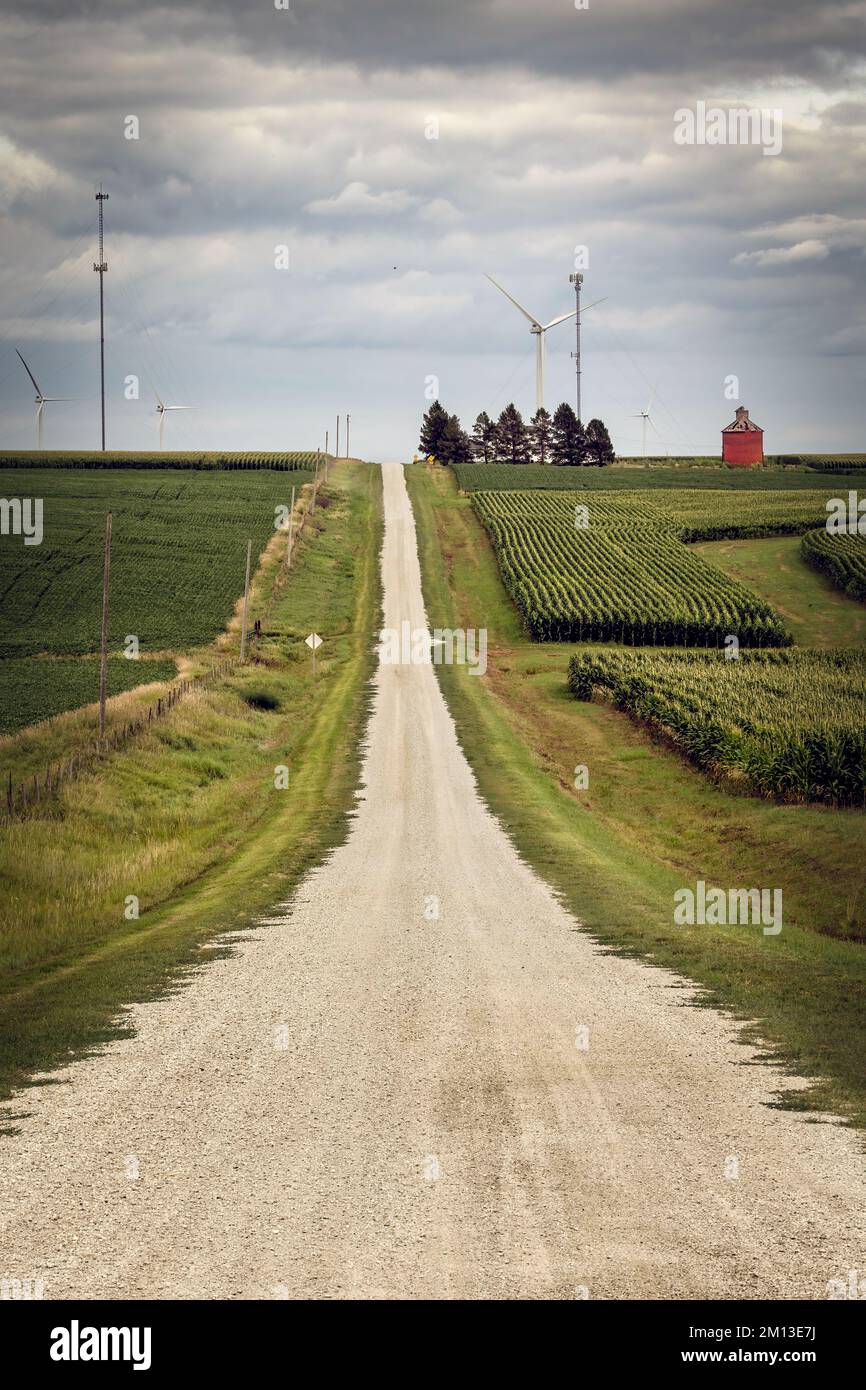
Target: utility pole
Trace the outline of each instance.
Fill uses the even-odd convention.
[[[349,438],[350,420],[350,416],[347,412],[346,419],[346,457],[348,460],[349,454]]]
[[[110,558],[112,527],[112,513],[108,512],[106,518],[106,524],[104,546],[102,617],[100,657],[99,716],[98,735],[100,742],[104,737],[107,688],[107,664],[109,621],[109,592]]]
[[[326,457],[329,452],[329,432],[330,431],[326,430],[325,451]]]
[[[247,621],[251,555],[251,540],[248,540],[246,564],[246,572],[242,619],[242,630],[240,648],[240,663],[243,664],[245,653]]]
[[[576,299],[576,351],[571,354],[576,363],[576,394],[577,418],[581,421],[581,389],[580,324],[580,293],[584,276],[579,273],[574,273],[569,276],[570,283],[574,284]]]
[[[338,413],[336,420],[336,442],[335,457],[339,458],[339,448],[340,426],[340,418]]]
[[[104,275],[107,271],[108,265],[104,258],[103,215],[103,202],[108,200],[109,195],[104,193],[100,184],[100,190],[95,196],[98,206],[98,236],[99,260],[93,264],[93,270],[99,274],[100,351],[100,385],[101,407],[101,451],[105,451],[106,444],[105,435],[105,387],[104,354]]]

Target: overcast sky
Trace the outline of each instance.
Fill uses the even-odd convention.
[[[483,277],[489,271],[545,322],[572,307],[575,246],[588,248],[583,302],[605,297],[584,319],[584,417],[603,416],[621,455],[641,451],[640,412],[654,391],[650,452],[718,452],[720,430],[741,402],[764,429],[767,452],[865,450],[865,4],[783,0],[588,0],[409,0],[255,0],[158,6],[143,0],[4,0],[0,28],[0,448],[34,447],[33,393],[13,349],[22,350],[46,395],[82,398],[46,407],[46,446],[86,448],[98,444],[98,277],[94,274],[96,187],[106,186],[108,447],[156,447],[155,391],[195,411],[168,417],[165,442],[181,448],[284,449],[322,445],[338,411],[352,413],[352,451],[374,459],[411,456],[432,377],[443,403],[469,426],[480,409],[496,414],[510,398],[528,415],[535,406],[533,343],[527,323]],[[674,112],[701,103],[782,111],[782,152],[772,155],[760,144],[676,144]],[[569,322],[548,333],[547,405],[574,398],[573,329]],[[124,379],[139,376],[140,400],[124,399]],[[724,395],[728,376],[739,378],[739,402]]]

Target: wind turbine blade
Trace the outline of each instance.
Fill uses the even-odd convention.
[[[164,409],[169,411],[184,410],[190,410],[196,408],[189,406],[174,405],[164,406]]]
[[[491,276],[485,273],[485,277],[526,317],[533,325],[541,330],[542,326],[537,318],[536,318],[517,301]]]
[[[582,306],[580,311],[581,315],[585,312],[593,307],[595,307],[599,304],[606,301],[607,295],[597,300],[592,302],[586,306]]]
[[[577,311],[576,309],[559,316],[543,326],[543,330],[546,331],[550,328],[576,315]]]
[[[42,395],[41,390],[29,367],[20,352],[16,348],[16,352],[24,367],[37,393],[41,397]]]
[[[157,402],[157,408],[160,412],[165,408],[155,388],[153,388],[155,398]]]
[[[647,420],[659,439],[661,439],[661,436],[654,423],[651,417],[647,414]]]

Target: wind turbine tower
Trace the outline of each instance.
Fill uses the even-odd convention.
[[[584,311],[577,308],[560,315],[544,325],[512,296],[488,274],[486,278],[519,310],[530,323],[530,331],[536,338],[536,409],[544,407],[545,333],[551,328]],[[599,300],[586,307],[587,309],[603,301]]]
[[[42,442],[43,412],[45,404],[72,400],[76,398],[53,398],[45,397],[28,365],[18,349],[15,350],[36,391],[36,417],[37,449],[42,450]]]
[[[640,412],[631,418],[639,418],[642,422],[642,448],[643,456],[646,457],[646,430],[648,422],[658,437],[658,432],[650,414],[651,407],[656,393],[655,387],[645,409]]]
[[[166,412],[192,409],[194,407],[174,405],[165,405],[155,391],[157,403],[157,413],[159,416],[159,449],[163,450],[164,430],[164,425]]]

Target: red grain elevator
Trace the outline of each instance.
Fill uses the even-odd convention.
[[[749,418],[749,412],[745,407],[739,406],[736,411],[735,420],[722,430],[722,460],[736,466],[749,466],[760,465],[764,462],[763,445],[763,430]]]

